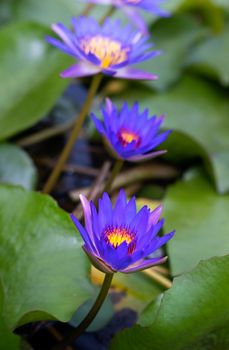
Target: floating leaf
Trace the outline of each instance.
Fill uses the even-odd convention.
[[[35,168],[31,158],[29,157],[27,153],[18,147],[12,144],[0,144],[0,183],[5,183],[17,185],[20,185],[27,189],[32,189],[35,187],[37,176],[37,172]]]
[[[14,2],[14,15],[15,19],[30,21],[32,21],[50,26],[52,23],[61,22],[70,27],[71,18],[76,17],[82,14],[86,8],[88,4],[82,1],[78,0],[50,0],[46,1],[28,0],[22,0]],[[97,6],[89,13],[100,19],[108,8],[107,6]]]
[[[229,237],[228,233],[229,225],[228,221],[229,201],[229,195],[218,195],[214,189],[204,176],[198,173],[195,173],[182,181],[178,182],[170,188],[165,199],[164,206],[165,204],[166,232],[171,228],[176,228],[176,234],[173,239],[167,245],[169,254],[172,273],[176,275],[192,269],[200,260],[229,253]]]
[[[20,338],[12,333],[6,326],[2,316],[2,305],[3,301],[2,296],[2,292],[0,288],[0,349],[5,350],[5,349],[14,350],[19,350],[20,348]]]
[[[3,314],[6,324],[11,328],[31,321],[56,318],[62,321],[68,321],[76,309],[91,296],[92,288],[88,280],[89,270],[89,263],[81,247],[81,242],[69,217],[64,211],[57,207],[56,203],[49,197],[38,193],[26,191],[19,187],[7,186],[0,186],[0,280],[2,285],[4,298]]]
[[[5,27],[0,32],[0,48],[1,52],[0,61],[0,79],[2,83],[0,89],[0,122],[1,126],[0,133],[1,140],[27,128],[43,117],[51,108],[59,96],[63,91],[69,82],[69,79],[60,79],[59,74],[72,60],[72,59],[56,50],[45,42],[45,36],[50,32],[47,28],[37,24],[31,23],[14,23]]]
[[[208,76],[213,77],[220,80],[221,84],[225,86],[229,86],[229,67],[228,63],[229,53],[229,23],[226,27],[222,32],[217,35],[211,37],[207,40],[198,44],[198,46],[194,48],[188,57],[186,64],[191,66]]]
[[[229,140],[228,136],[229,124],[229,102],[225,95],[214,86],[201,79],[186,76],[177,85],[166,92],[159,94],[154,93],[151,89],[143,88],[139,89],[139,85],[135,88],[127,90],[126,94],[122,93],[121,99],[125,99],[129,101],[139,100],[141,107],[149,108],[151,113],[159,115],[166,114],[165,127],[175,131],[175,135],[171,134],[168,139],[162,146],[168,150],[166,157],[173,160],[177,163],[179,162],[178,153],[182,162],[190,156],[200,155],[204,157],[210,171],[215,180],[217,190],[222,193],[229,190],[229,178],[227,175],[229,171]]]
[[[146,82],[146,84],[157,90],[164,90],[179,79],[183,71],[185,62],[185,57],[187,57],[190,47],[206,33],[206,29],[192,16],[187,14],[181,14],[179,15],[175,15],[170,18],[162,19],[156,22],[151,31],[152,33],[152,40],[156,45],[156,49],[162,50],[162,54],[155,58],[144,62],[140,67],[146,71],[155,73],[159,76],[158,80]]]
[[[139,325],[123,332],[115,337],[111,349],[119,350],[129,348],[134,349],[149,350],[153,348],[155,350],[166,350],[171,349],[171,343],[173,350],[195,350],[200,349],[199,345],[201,341],[206,344],[206,340],[210,341],[211,346],[203,348],[213,350],[217,349],[224,350],[228,350],[228,336],[222,331],[214,345],[214,339],[209,338],[217,330],[227,330],[227,335],[229,328],[229,256],[218,258],[213,258],[209,260],[201,262],[196,269],[175,279],[172,288],[163,294],[160,300],[149,305],[140,319],[140,323],[143,327]],[[216,346],[221,344],[221,348]]]

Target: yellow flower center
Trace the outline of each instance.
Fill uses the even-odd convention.
[[[134,141],[136,142],[136,146],[139,146],[140,142],[140,136],[135,133],[134,132],[123,129],[124,130],[119,131],[118,137],[122,145],[123,146],[125,147],[126,146],[132,142]]]
[[[85,38],[81,40],[81,49],[87,54],[91,53],[92,54],[96,56],[101,62],[101,67],[103,68],[107,68],[113,65],[119,64],[127,60],[128,56],[129,48],[122,48],[122,47],[121,43],[115,40],[113,40],[107,37],[103,37],[99,35],[89,38]]]
[[[128,246],[128,253],[130,254],[134,251],[135,247],[135,234],[127,228],[122,226],[121,227],[113,226],[107,226],[104,232],[105,240],[109,243],[115,248],[119,246],[124,242],[126,242]]]

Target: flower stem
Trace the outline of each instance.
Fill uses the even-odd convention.
[[[85,8],[82,14],[82,16],[86,16],[85,17],[89,15],[90,11],[95,7],[95,4],[91,3],[89,3]]]
[[[116,7],[112,6],[111,6],[105,14],[100,20],[100,24],[103,24],[106,19],[107,18],[112,16],[116,9]]]
[[[78,327],[72,330],[62,341],[52,348],[52,350],[59,350],[63,349],[70,344],[82,334],[88,327],[94,319],[99,311],[107,295],[112,281],[113,275],[114,274],[108,274],[108,272],[105,276],[100,292],[94,304],[88,314],[78,326]]]
[[[107,182],[104,188],[104,192],[109,192],[111,188],[112,184],[116,177],[118,175],[122,168],[124,163],[124,160],[122,159],[117,159],[110,175],[110,177],[109,177]]]
[[[64,166],[68,158],[73,146],[75,142],[78,137],[84,122],[89,112],[95,95],[102,79],[102,73],[94,76],[85,102],[83,106],[79,116],[76,120],[75,124],[68,140],[58,160],[56,165],[53,170],[44,187],[42,192],[47,194],[51,192],[55,185]]]

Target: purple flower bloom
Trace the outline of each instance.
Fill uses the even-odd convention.
[[[119,112],[109,99],[106,99],[106,105],[102,109],[102,113],[104,121],[97,119],[96,115],[92,114],[93,120],[99,133],[103,134],[118,157],[130,161],[136,161],[150,159],[165,153],[165,150],[157,151],[151,151],[163,142],[171,132],[171,130],[165,131],[158,135],[159,130],[164,118],[163,116],[156,118],[156,116],[151,116],[149,119],[149,112],[147,108],[140,114],[138,103],[135,103],[130,109],[125,102]]]
[[[160,51],[151,51],[153,44],[147,43],[147,39],[142,37],[140,31],[133,31],[131,26],[121,27],[119,20],[112,21],[108,18],[101,27],[96,20],[92,18],[80,17],[76,19],[72,18],[72,23],[74,31],[67,29],[63,24],[59,23],[52,26],[53,31],[63,40],[61,41],[51,37],[46,38],[49,43],[55,46],[64,52],[78,59],[79,63],[75,64],[60,74],[64,78],[70,78],[88,76],[101,72],[108,75],[120,78],[137,79],[145,79],[150,80],[157,79],[156,75],[130,68],[130,65],[142,62],[158,55]]]
[[[163,225],[164,219],[160,220],[162,209],[161,205],[151,212],[149,208],[145,205],[138,213],[136,210],[136,200],[133,196],[127,203],[125,191],[121,190],[115,205],[113,207],[110,199],[107,193],[104,193],[98,204],[98,212],[93,203],[88,201],[82,194],[80,197],[84,211],[85,221],[85,229],[80,223],[71,213],[71,217],[75,225],[79,231],[84,241],[83,249],[89,257],[91,261],[97,268],[106,273],[121,272],[128,273],[145,269],[157,264],[163,263],[167,257],[154,257],[148,258],[149,255],[156,251],[174,236],[175,231],[169,233],[161,237],[157,235]]]
[[[102,4],[112,5],[121,8],[125,13],[137,26],[143,33],[148,33],[147,27],[145,23],[144,19],[139,13],[139,9],[145,10],[146,12],[154,14],[158,16],[165,17],[167,17],[171,14],[167,11],[162,9],[160,5],[166,0],[83,0],[84,2],[88,2]]]

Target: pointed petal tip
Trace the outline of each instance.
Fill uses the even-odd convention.
[[[158,219],[159,220],[164,208],[164,206],[161,202],[161,204],[159,204],[156,208],[152,210],[150,214],[153,216],[156,216],[157,220],[158,223]],[[154,224],[156,224],[155,222]]]
[[[110,98],[106,97],[105,101],[105,105],[106,111],[108,114],[109,115],[111,115],[113,110],[113,104]]]
[[[75,217],[73,213],[71,213],[69,214],[71,219],[75,219]]]
[[[176,231],[177,230],[174,230],[169,233],[171,238],[170,239],[175,235]]]
[[[163,243],[165,244],[173,238],[176,232],[176,230],[174,230],[168,233],[163,236],[162,235],[162,239],[164,236],[166,239],[167,240]],[[164,220],[163,218],[162,220]]]
[[[81,194],[79,194],[79,197],[81,202],[85,201],[89,202],[88,201],[85,195]]]
[[[51,28],[55,33],[58,28],[58,23],[52,23],[51,26]]]

